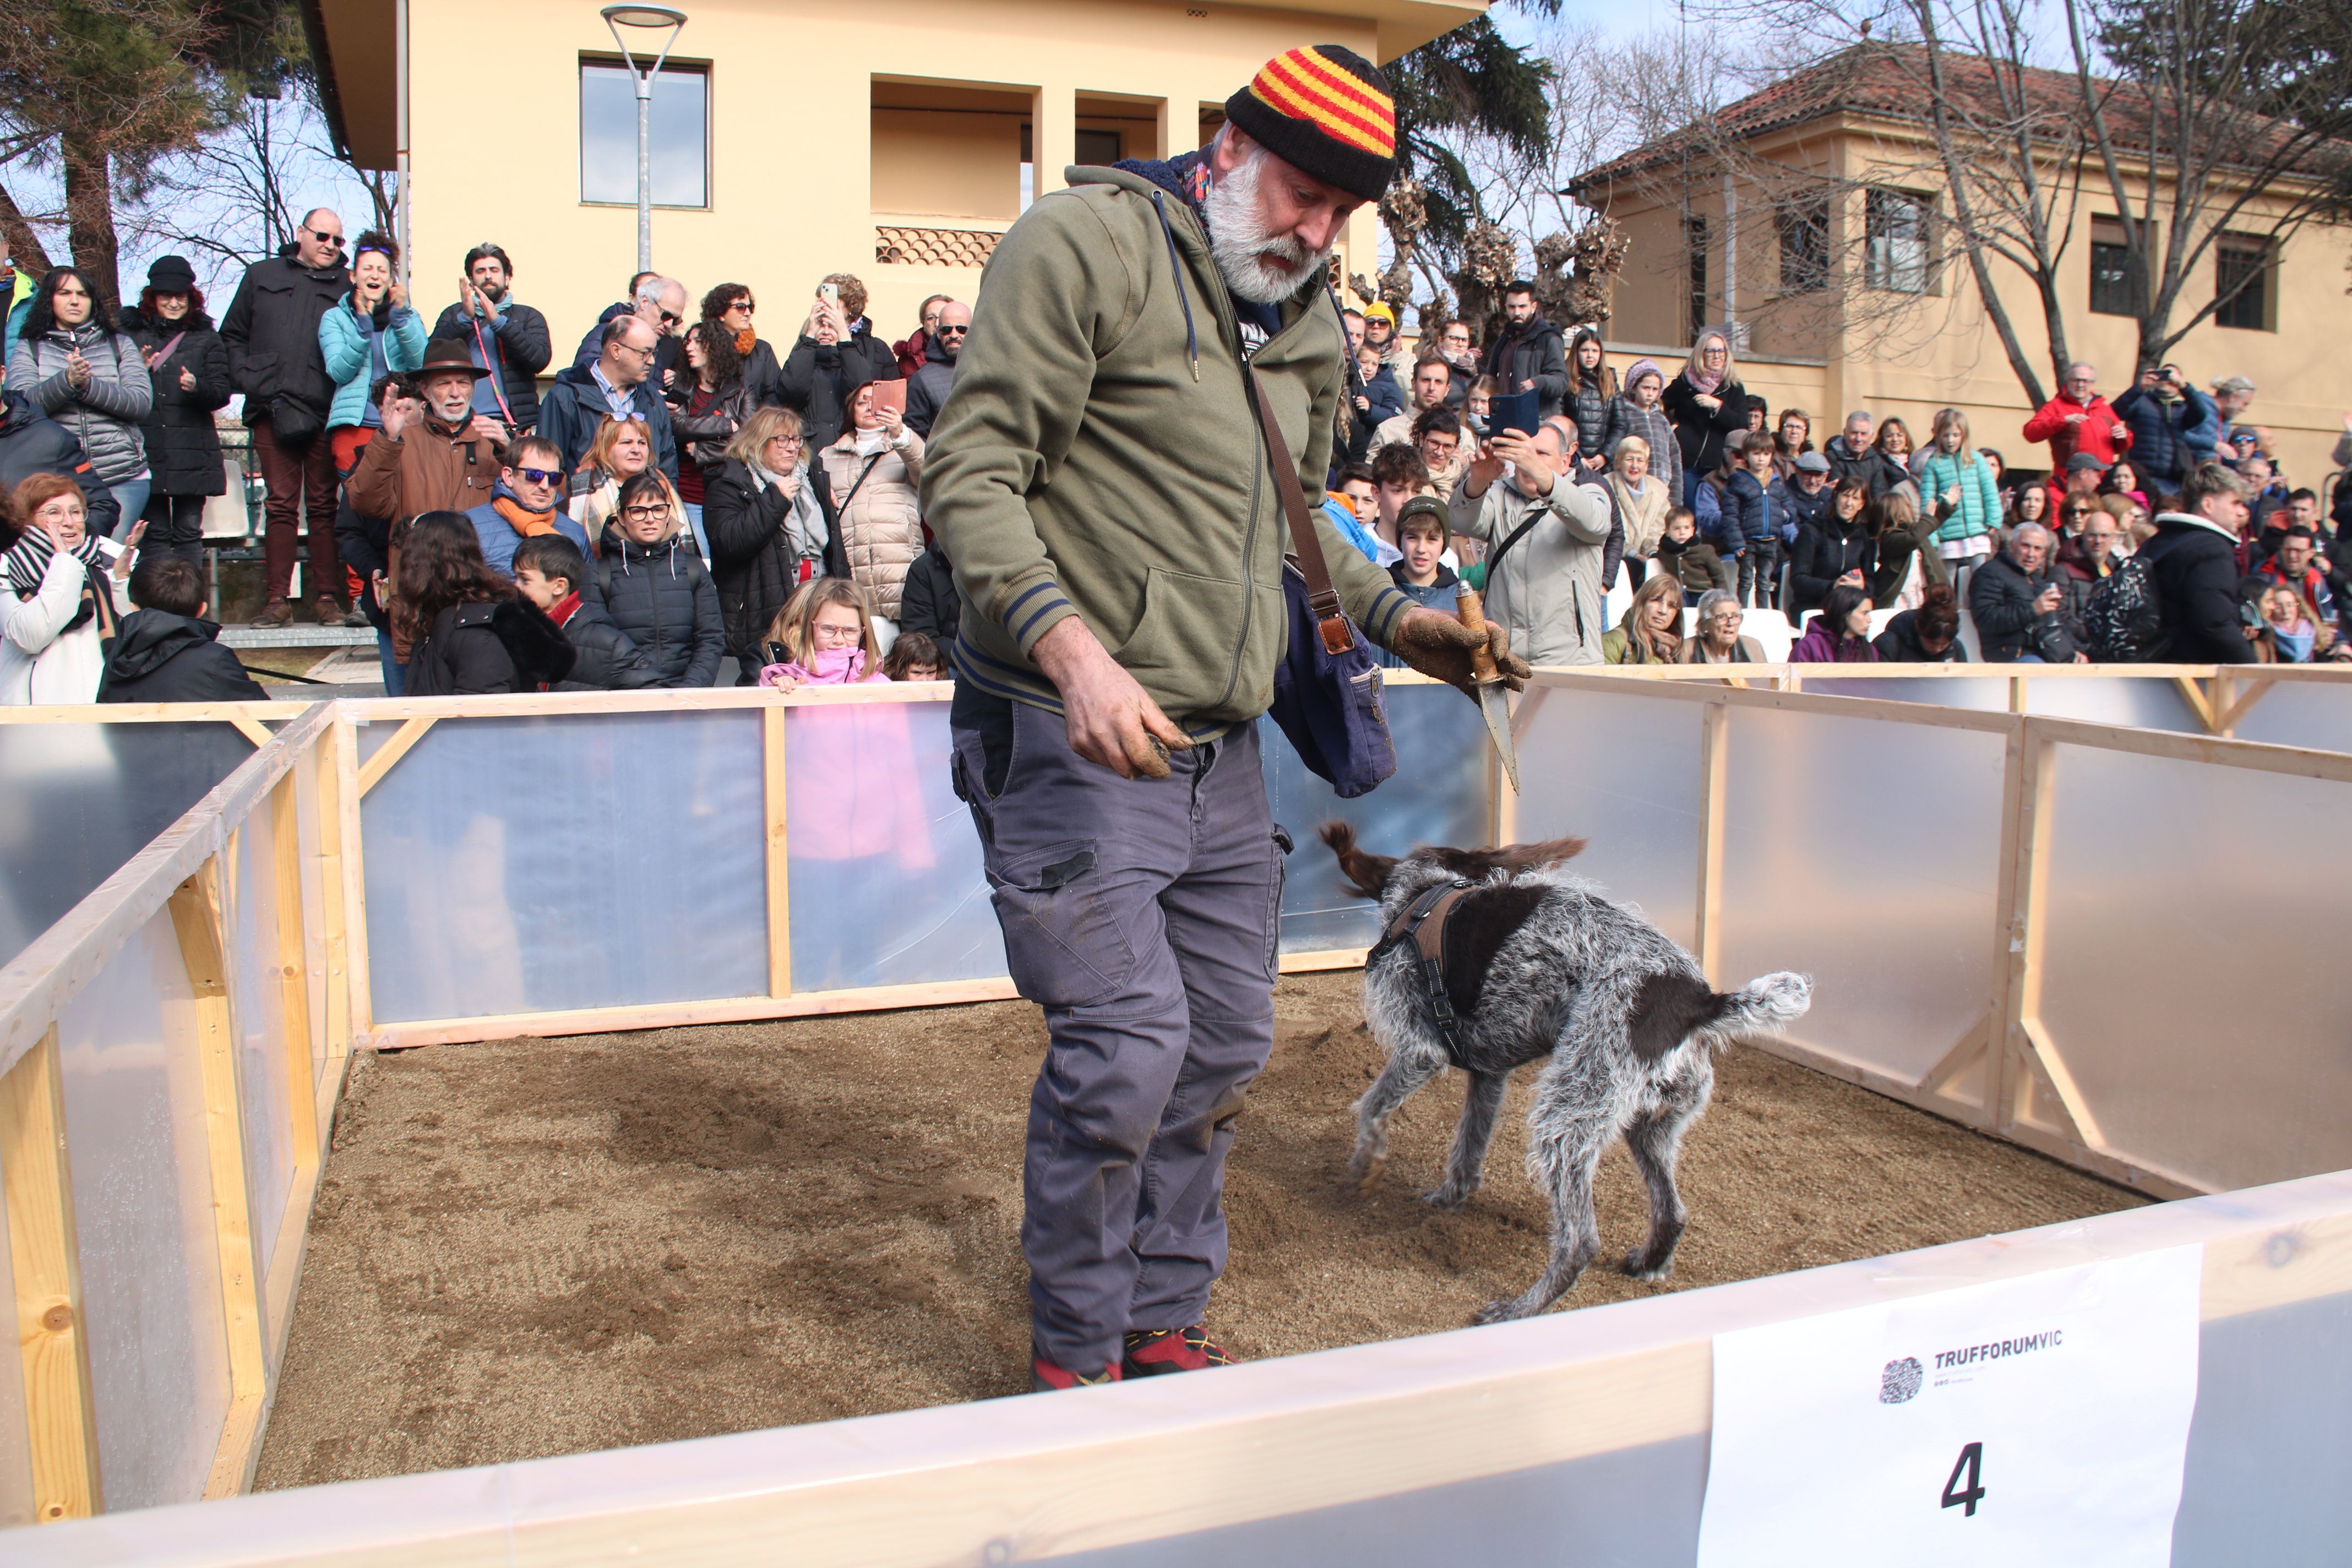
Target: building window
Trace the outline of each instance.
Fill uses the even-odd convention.
[[[1687,256],[1687,332],[1692,342],[1710,324],[1709,296],[1707,284],[1708,226],[1705,216],[1690,215],[1684,219]]]
[[[1829,280],[1829,242],[1830,198],[1824,195],[1793,200],[1781,205],[1777,214],[1780,247],[1780,288],[1783,295],[1801,295],[1825,289]]]
[[[2136,315],[2129,282],[2129,252],[2120,226],[2099,222],[2094,224],[2090,247],[2089,310],[2094,313],[2129,316]]]
[[[2271,252],[2266,239],[2226,235],[2219,239],[2216,249],[2216,297],[2220,301],[2213,317],[2217,326],[2260,331],[2275,331],[2270,312]]]
[[[668,62],[654,79],[648,128],[652,202],[662,207],[703,208],[709,205],[709,72],[706,65]],[[580,68],[581,202],[634,205],[637,198],[636,99],[630,70],[621,63],[583,57]]]
[[[1117,163],[1124,158],[1122,132],[1115,130],[1094,130],[1080,128],[1076,132],[1076,161],[1077,164],[1107,167]]]
[[[1866,193],[1865,281],[1873,289],[1908,293],[1924,293],[1928,286],[1928,207],[1916,196],[1895,191],[1874,189]]]

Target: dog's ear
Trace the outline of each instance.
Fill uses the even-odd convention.
[[[1382,896],[1388,878],[1398,863],[1397,858],[1375,856],[1357,848],[1353,826],[1336,818],[1320,824],[1317,833],[1334,852],[1341,873],[1365,897],[1376,900]]]
[[[1580,852],[1587,841],[1576,838],[1565,838],[1496,848],[1464,849],[1432,846],[1426,851],[1441,868],[1455,877],[1479,881],[1498,869],[1508,876],[1564,862]]]
[[[1580,854],[1587,845],[1587,840],[1575,837],[1563,837],[1529,844],[1510,846],[1494,853],[1496,868],[1511,874],[1542,868],[1566,862]]]

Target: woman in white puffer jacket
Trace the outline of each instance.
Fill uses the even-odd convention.
[[[105,565],[100,542],[87,531],[85,495],[71,479],[37,473],[22,481],[8,500],[9,528],[16,531],[0,563],[0,705],[79,704],[95,701],[104,668],[103,639],[112,636],[120,617],[130,608],[126,587],[136,542],[146,527],[139,522],[111,569]]]
[[[897,636],[904,582],[912,564],[926,548],[918,494],[924,453],[922,438],[905,426],[899,408],[875,406],[875,382],[857,387],[849,399],[850,426],[821,454],[836,511],[836,531],[854,581],[864,589],[872,606],[877,642],[885,654]]]

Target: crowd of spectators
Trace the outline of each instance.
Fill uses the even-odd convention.
[[[952,568],[921,514],[924,443],[950,393],[971,306],[934,295],[902,341],[877,332],[855,275],[824,277],[781,347],[760,335],[754,290],[637,274],[551,378],[551,323],[515,296],[515,262],[494,243],[467,252],[457,295],[427,327],[403,289],[398,245],[373,231],[346,245],[339,215],[313,210],[281,253],[248,268],[216,327],[185,259],[156,261],[136,304],[111,317],[87,273],[68,266],[14,289],[0,427],[0,701],[151,700],[257,693],[203,616],[201,511],[226,486],[215,414],[239,394],[266,489],[264,628],[292,624],[297,552],[307,543],[306,608],[320,625],[373,626],[387,694],[801,683],[950,677],[960,611]],[[1388,306],[1343,312],[1351,347],[1323,504],[1340,531],[1420,603],[1450,609],[1467,584],[1536,665],[1763,661],[1747,615],[1784,616],[1794,661],[2078,661],[2294,662],[2352,657],[2336,516],[2280,473],[2241,375],[2200,389],[2173,363],[2147,367],[2111,402],[2082,363],[2020,434],[2049,453],[2046,470],[2017,469],[1948,407],[1917,442],[1903,419],[1856,409],[1817,444],[1815,416],[1748,393],[1729,328],[1704,331],[1676,370],[1643,357],[1618,374],[1596,330],[1561,331],[1524,280],[1507,287],[1489,342],[1455,320],[1408,354]],[[2352,462],[2352,417],[2336,462]]]
[[[1728,327],[1702,331],[1675,374],[1645,357],[1616,375],[1598,332],[1542,325],[1532,283],[1509,284],[1493,342],[1481,353],[1462,321],[1408,358],[1386,307],[1346,312],[1355,355],[1326,507],[1364,552],[1425,604],[1450,604],[1449,584],[1476,588],[1535,664],[1761,661],[1764,645],[1740,629],[1749,613],[1785,618],[1792,662],[1967,661],[2114,662],[2296,662],[2352,658],[2336,530],[2352,523],[2352,486],[2340,487],[2330,516],[2317,489],[2282,478],[2267,432],[2245,419],[2256,388],[2235,374],[2199,390],[2175,363],[2148,366],[2111,403],[2100,394],[2096,366],[2077,363],[2019,435],[2048,451],[2047,468],[2011,466],[1956,406],[1937,411],[1919,441],[1904,419],[1855,409],[1817,445],[1814,415],[1747,392]],[[1445,506],[1445,547],[1426,562],[1407,561],[1403,521],[1422,497]],[[1532,394],[1535,421],[1502,422],[1495,398]],[[2333,461],[2352,465],[2352,416]]]
[[[859,279],[835,273],[817,284],[787,346],[761,338],[751,287],[720,282],[691,307],[686,284],[655,273],[635,275],[551,377],[553,339],[545,315],[515,297],[515,261],[495,243],[466,253],[457,295],[427,326],[403,285],[399,245],[372,230],[349,242],[337,213],[310,211],[282,252],[247,268],[216,327],[184,258],[157,260],[135,305],[112,317],[89,275],[74,266],[9,282],[0,468],[0,702],[259,697],[204,612],[201,514],[227,481],[215,416],[238,395],[265,489],[263,629],[289,626],[301,610],[321,626],[373,626],[387,695],[625,689],[942,678],[960,616],[952,570],[920,516],[923,444],[950,391],[971,308],[943,295],[924,301],[916,328],[894,344],[877,332]],[[854,619],[856,647],[829,641]]]

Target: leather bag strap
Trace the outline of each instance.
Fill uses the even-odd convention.
[[[1274,471],[1275,481],[1297,562],[1307,588],[1310,607],[1318,622],[1326,652],[1336,658],[1355,647],[1354,631],[1342,608],[1311,521],[1297,474],[1297,467],[1287,447],[1266,394],[1253,367],[1244,363],[1244,374],[1251,389]]]

